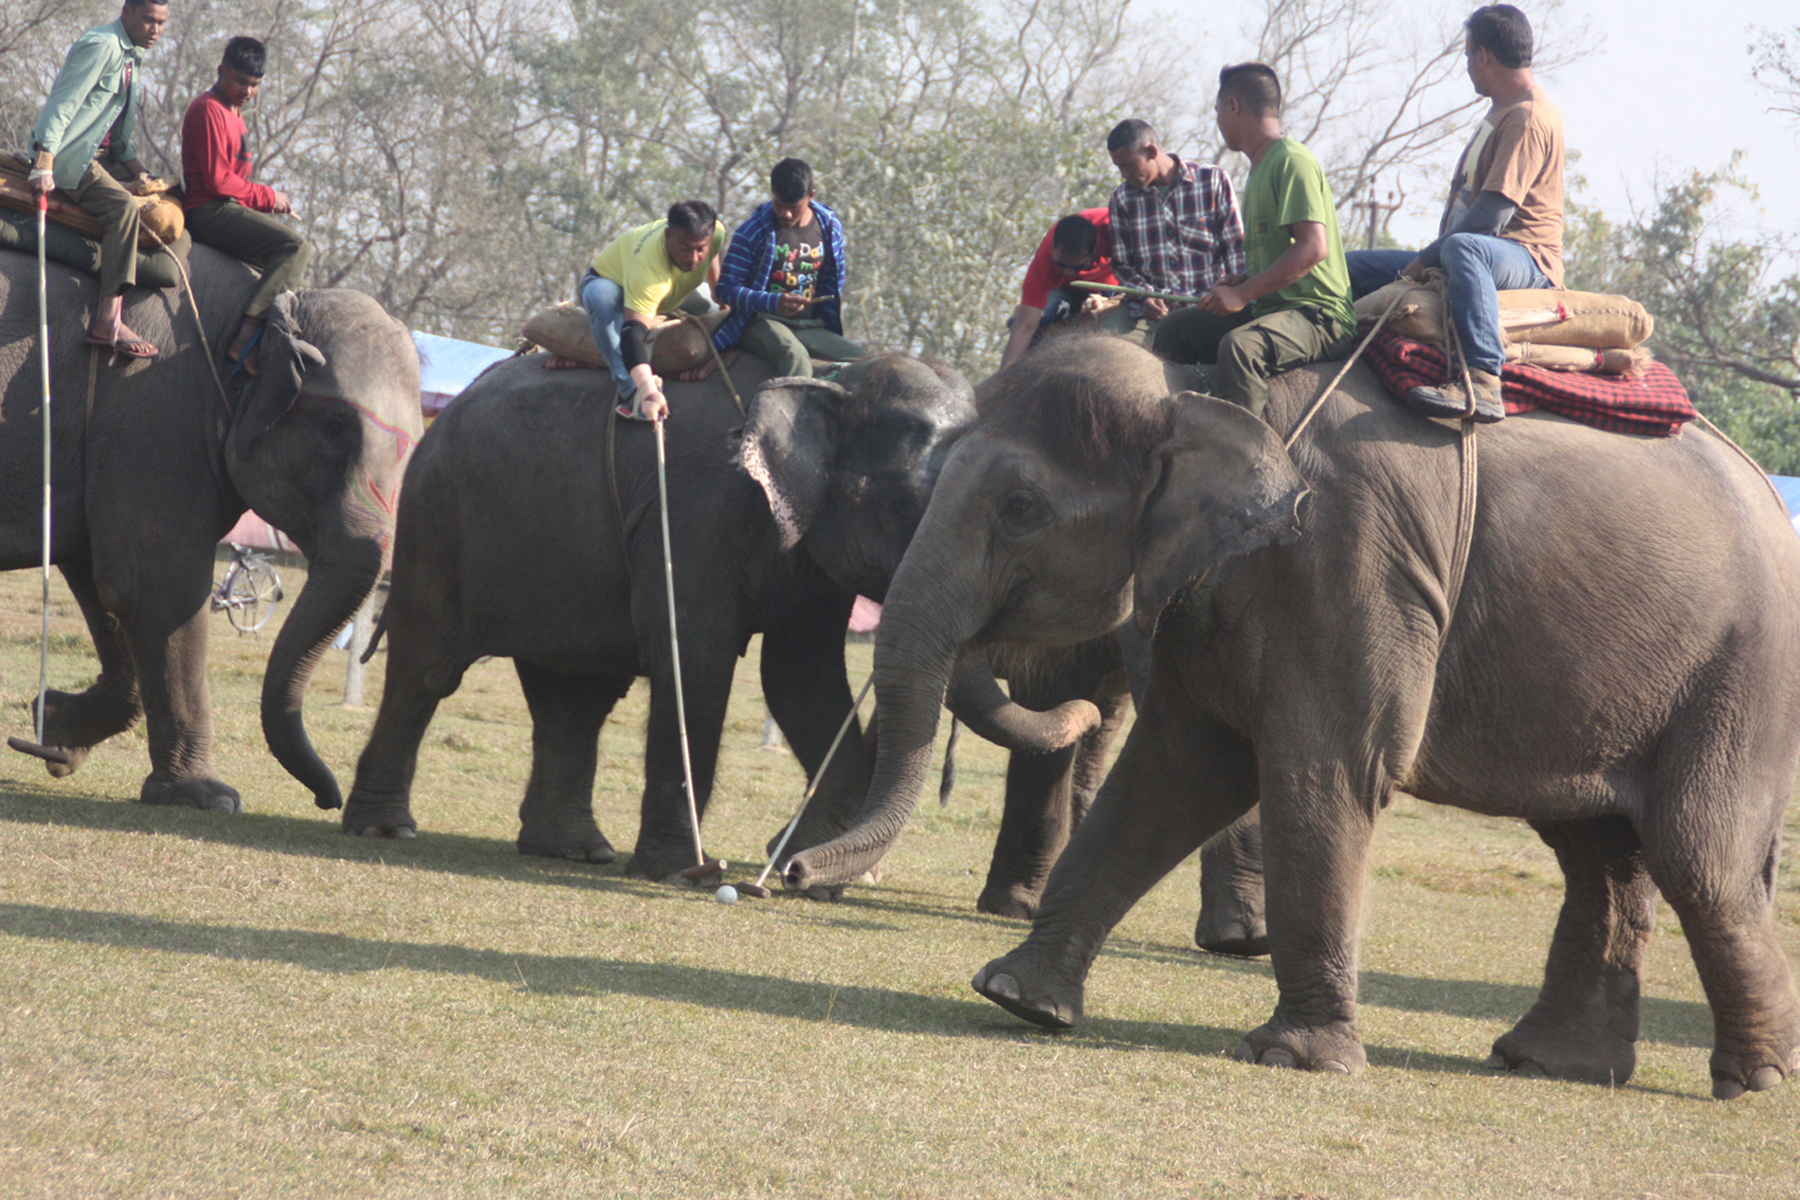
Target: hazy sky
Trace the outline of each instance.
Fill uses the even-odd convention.
[[[1773,98],[1751,76],[1750,26],[1791,29],[1800,24],[1800,5],[1793,0],[1727,0],[1714,4],[1677,4],[1667,0],[1565,0],[1564,19],[1589,24],[1591,52],[1583,62],[1539,78],[1563,112],[1568,148],[1581,153],[1575,169],[1588,180],[1584,199],[1618,220],[1648,206],[1659,170],[1665,179],[1695,168],[1710,170],[1725,164],[1733,148],[1745,150],[1744,172],[1761,190],[1760,205],[1739,205],[1729,218],[1740,230],[1759,225],[1800,237],[1800,119],[1767,113]],[[1234,47],[1228,31],[1262,8],[1262,0],[1149,0],[1148,7],[1171,12],[1203,33],[1201,45],[1221,52],[1221,62],[1197,64],[1196,80],[1210,97],[1218,66],[1248,56],[1253,46]],[[1391,0],[1383,20],[1398,30],[1431,28],[1435,14],[1446,10],[1444,0]],[[1435,232],[1436,200],[1427,200],[1418,214],[1397,216],[1389,228],[1403,243],[1425,239]],[[1543,29],[1532,4],[1513,0]]]

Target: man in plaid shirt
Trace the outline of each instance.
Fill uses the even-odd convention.
[[[1124,182],[1112,194],[1109,207],[1114,249],[1114,273],[1122,285],[1197,297],[1207,294],[1216,283],[1244,275],[1243,227],[1235,191],[1227,173],[1219,167],[1188,163],[1162,149],[1150,124],[1136,118],[1120,122],[1107,137],[1107,149]],[[1169,303],[1158,299],[1142,299],[1119,306],[1129,319],[1116,318],[1103,326],[1114,332],[1131,332],[1140,321],[1148,323],[1147,335],[1169,311]]]

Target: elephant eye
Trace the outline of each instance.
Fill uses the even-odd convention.
[[[1011,532],[1023,532],[1042,523],[1046,515],[1037,495],[1029,490],[1020,488],[1008,493],[999,505],[999,516],[1002,523]]]

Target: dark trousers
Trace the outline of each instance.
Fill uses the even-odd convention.
[[[225,253],[258,269],[263,275],[245,310],[246,317],[261,318],[280,292],[299,289],[314,252],[294,221],[252,210],[233,199],[218,199],[186,211],[186,224],[195,241]]]

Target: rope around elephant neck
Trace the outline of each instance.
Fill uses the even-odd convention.
[[[1357,361],[1397,308],[1404,294],[1404,290],[1398,290],[1388,306],[1332,379],[1317,395],[1283,442],[1283,451],[1291,451],[1301,434],[1329,396]]]

